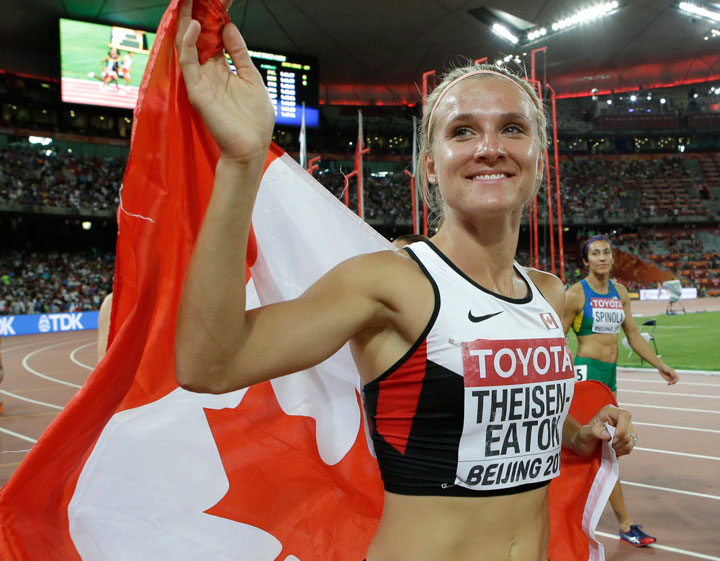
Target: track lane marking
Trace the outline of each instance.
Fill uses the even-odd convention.
[[[28,398],[9,392],[5,390],[0,390],[0,394],[17,399],[23,401],[43,406],[59,410],[62,410],[64,407],[40,401],[35,400]]]
[[[670,410],[677,411],[690,412],[703,413],[716,414],[720,414],[720,410],[708,410],[698,409],[684,408],[665,406],[649,405],[645,404],[627,403],[624,402],[620,404],[623,407],[639,407]]]
[[[635,447],[632,451],[644,451],[663,454],[674,455],[688,457],[692,458],[712,460],[716,461],[720,461],[720,457],[711,456],[688,453],[673,451],[655,449],[640,447]]]
[[[73,350],[70,356],[71,361],[77,365],[91,371],[95,368],[80,361],[75,358],[75,354],[79,351],[95,344],[96,343],[92,341],[88,343],[80,346]]]
[[[37,439],[34,439],[25,435],[0,427],[0,432],[7,434],[14,437],[28,442],[35,443],[37,442]]]
[[[634,482],[625,481],[621,481],[622,485],[627,485],[634,486],[656,490],[698,497],[711,499],[716,500],[720,500],[720,496],[707,494],[664,487]]]
[[[631,378],[618,378],[618,382],[638,382],[650,384],[659,384],[668,385],[666,381],[660,380],[648,380],[640,378],[635,379]],[[693,382],[686,382],[685,380],[681,380],[677,383],[683,386],[687,385],[692,386],[698,386],[720,388],[720,381],[717,383]]]
[[[720,557],[713,556],[681,549],[662,545],[655,543],[647,547],[647,549],[657,549],[680,554],[710,561],[720,561]],[[599,531],[595,531],[596,535],[617,540],[619,540],[619,536]]]
[[[687,427],[671,425],[661,424],[643,422],[633,421],[633,425],[640,426],[645,426],[683,430],[703,432],[716,433],[720,434],[720,430],[715,429],[711,429],[691,427]]]
[[[697,370],[679,369],[675,369],[678,374],[687,375],[717,376],[720,376],[720,371],[710,370]],[[647,368],[618,366],[618,369],[626,373],[654,373],[658,371],[653,368]]]
[[[643,394],[658,395],[677,397],[705,398],[714,399],[720,399],[720,395],[713,395],[691,394],[672,392],[662,392],[642,390],[618,389],[618,392],[637,393]]]
[[[32,374],[39,377],[59,384],[64,385],[78,389],[79,389],[83,386],[55,378],[41,373],[35,370],[29,366],[28,361],[34,355],[72,342],[73,341],[66,341],[64,342],[47,346],[36,350],[27,355],[23,359],[22,364],[25,369]]]

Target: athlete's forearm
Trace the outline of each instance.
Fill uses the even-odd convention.
[[[193,252],[181,298],[178,313],[175,351],[178,382],[190,387],[202,382],[203,387],[212,388],[220,379],[243,338],[246,302],[245,285],[245,266],[252,211],[263,168],[263,161],[240,165],[221,158],[217,165],[213,193]]]
[[[661,369],[665,364],[655,353],[647,342],[639,332],[628,335],[628,341],[632,349],[645,361],[657,369]]]

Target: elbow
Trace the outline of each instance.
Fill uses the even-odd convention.
[[[230,386],[224,380],[221,374],[228,369],[210,364],[209,361],[201,361],[193,360],[185,354],[176,349],[175,354],[175,375],[178,385],[185,390],[196,393],[222,394],[239,388]]]

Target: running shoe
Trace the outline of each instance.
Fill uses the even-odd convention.
[[[628,532],[619,531],[620,540],[630,544],[636,547],[643,547],[652,544],[656,542],[656,538],[647,534],[642,530],[642,526],[633,524]]]

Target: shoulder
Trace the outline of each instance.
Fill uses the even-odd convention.
[[[327,274],[335,281],[347,283],[355,287],[376,295],[387,295],[398,290],[410,290],[416,287],[419,282],[426,283],[427,279],[416,261],[411,258],[408,253],[403,250],[386,250],[353,257],[339,264]]]
[[[627,290],[623,285],[613,281],[611,281],[618,294],[623,301],[629,300],[629,294]]]
[[[532,268],[526,267],[524,269],[530,278],[545,298],[561,316],[564,305],[565,297],[565,289],[563,284],[558,277],[552,274]]]
[[[577,282],[569,287],[567,290],[567,299],[580,299],[584,300],[585,296],[585,292],[583,286],[581,282]]]

